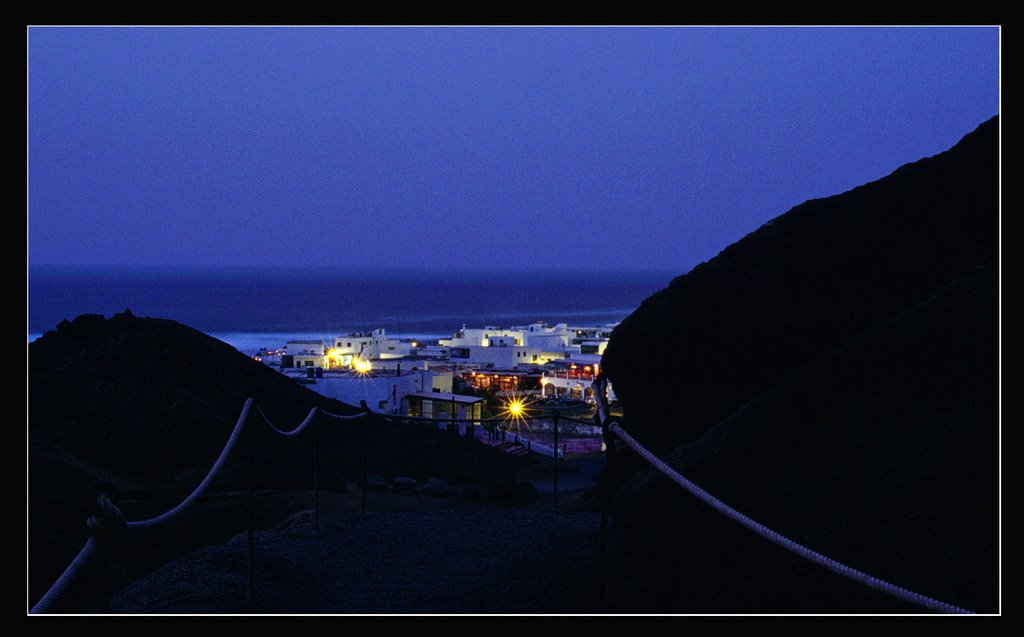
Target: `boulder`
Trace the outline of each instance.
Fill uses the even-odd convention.
[[[397,476],[392,481],[392,488],[395,493],[406,495],[415,495],[417,490],[418,482],[413,478],[405,476]]]
[[[448,497],[450,490],[448,483],[438,478],[431,478],[423,486],[423,492],[433,496]]]
[[[366,476],[365,481],[361,480],[362,486],[364,486],[367,491],[386,491],[389,486],[387,479],[382,475],[373,473]]]

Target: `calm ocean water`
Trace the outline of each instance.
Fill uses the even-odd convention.
[[[621,321],[646,297],[664,287],[680,272],[622,271],[455,270],[305,269],[36,267],[29,270],[29,342],[64,319],[90,312],[109,316],[130,307],[134,315],[172,319],[213,335],[245,351],[282,345],[291,337],[321,337],[382,327],[390,334],[428,338],[446,337],[462,326],[511,325],[536,321],[599,324]]]

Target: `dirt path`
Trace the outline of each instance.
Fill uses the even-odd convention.
[[[592,512],[554,511],[546,498],[529,505],[505,506],[473,500],[373,493],[367,514],[353,512],[356,495],[349,492],[324,503],[319,532],[314,530],[312,511],[297,512],[277,527],[255,534],[255,612],[278,613],[455,613],[596,612],[596,567],[599,515]],[[130,584],[112,598],[113,613],[210,613],[245,612],[245,533],[223,544],[199,549]]]

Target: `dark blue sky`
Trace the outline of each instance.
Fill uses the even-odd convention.
[[[999,110],[999,30],[988,28],[31,28],[29,32],[29,264],[216,265],[572,266],[689,269],[796,203],[840,192],[888,173],[903,163],[942,151]]]

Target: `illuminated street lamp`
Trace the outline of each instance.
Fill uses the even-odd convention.
[[[529,430],[528,419],[529,413],[528,404],[525,398],[518,397],[508,399],[504,404],[501,414],[505,422],[506,430],[510,428],[514,425],[517,431],[521,429],[521,425],[525,425]]]

